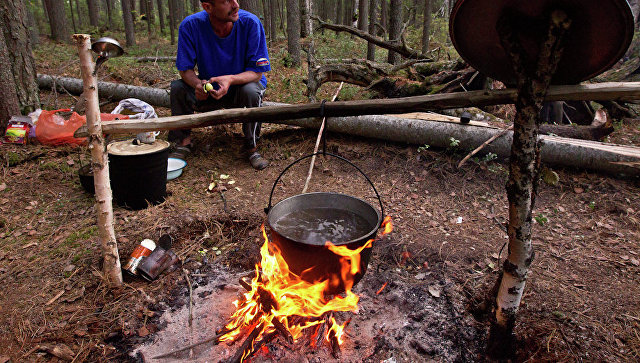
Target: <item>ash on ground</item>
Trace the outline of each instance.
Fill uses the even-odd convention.
[[[476,360],[480,355],[484,334],[474,322],[465,317],[460,294],[449,288],[454,285],[446,279],[439,279],[428,272],[410,274],[404,270],[370,263],[368,271],[353,291],[360,296],[358,313],[342,312],[335,314],[337,322],[343,322],[351,318],[338,359],[332,356],[330,347],[326,344],[311,349],[308,343],[295,342],[291,344],[281,337],[275,338],[249,360],[253,362],[285,361],[290,362],[412,362],[433,360],[451,362]],[[209,343],[200,345],[189,351],[177,353],[165,358],[154,359],[154,357],[175,351],[214,336],[216,331],[225,325],[235,308],[232,304],[245,290],[238,283],[240,277],[248,272],[235,273],[218,266],[212,266],[207,284],[193,290],[192,324],[189,328],[189,301],[179,309],[165,311],[160,319],[164,329],[160,330],[147,342],[133,350],[132,355],[146,362],[225,362],[233,356],[242,344],[243,338],[231,345]]]

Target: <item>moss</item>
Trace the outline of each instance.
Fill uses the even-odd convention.
[[[64,161],[60,162],[56,161],[48,161],[39,165],[39,170],[43,171],[48,170],[59,171],[64,173],[68,173],[72,171],[72,168]]]
[[[49,254],[50,256],[66,254],[70,254],[73,250],[84,247],[86,245],[81,242],[88,240],[92,237],[97,236],[98,231],[97,226],[91,226],[82,230],[71,233],[70,235],[55,248],[50,251]],[[82,254],[87,249],[83,249],[78,253]]]
[[[18,164],[22,161],[22,157],[21,159],[20,154],[13,152],[9,151],[6,155],[5,157],[7,161],[8,166],[10,167],[14,166]]]

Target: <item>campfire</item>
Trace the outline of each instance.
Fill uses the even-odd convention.
[[[265,241],[261,248],[261,261],[256,265],[255,274],[251,280],[240,280],[247,291],[239,300],[234,301],[235,310],[226,326],[218,332],[218,341],[232,344],[244,339],[231,361],[241,362],[255,354],[266,344],[278,336],[290,343],[303,343],[316,348],[323,344],[330,348],[334,357],[338,356],[344,337],[344,333],[350,319],[340,325],[333,316],[334,312],[357,312],[359,297],[351,290],[361,269],[360,255],[363,250],[372,247],[373,239],[368,240],[362,247],[352,250],[344,246],[337,246],[327,240],[325,246],[340,258],[340,269],[336,274],[317,281],[309,282],[292,272],[277,246],[269,241],[264,225],[261,229]],[[391,220],[388,216],[383,222],[383,235],[391,232],[392,228]],[[345,290],[343,294],[332,295],[327,292],[342,284]]]

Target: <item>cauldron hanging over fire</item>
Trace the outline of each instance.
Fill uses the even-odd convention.
[[[343,276],[341,258],[327,246],[327,241],[336,246],[343,246],[350,250],[360,249],[370,240],[374,239],[383,221],[383,204],[375,187],[371,181],[359,168],[343,157],[328,153],[322,155],[330,155],[348,163],[359,171],[366,179],[372,187],[380,204],[380,212],[366,201],[345,194],[324,192],[300,194],[284,199],[272,207],[271,203],[275,187],[282,176],[290,167],[307,158],[321,153],[306,155],[292,163],[278,176],[274,183],[269,200],[267,223],[270,230],[271,241],[279,250],[291,271],[307,282],[311,283],[329,280],[329,287],[326,293],[332,295],[338,294],[350,288],[360,280],[366,271],[371,254],[371,248],[364,248],[358,256],[359,262],[358,270],[352,278]]]
[[[371,253],[372,244],[380,227],[384,227],[383,234],[391,232],[392,226],[388,217],[383,221],[383,206],[377,191],[367,176],[358,168],[342,157],[329,154],[349,163],[362,173],[372,186],[380,203],[380,212],[361,199],[338,193],[309,193],[294,196],[281,201],[272,207],[271,202],[275,186],[284,173],[293,165],[316,154],[311,154],[292,163],[277,177],[270,195],[267,220],[270,231],[271,241],[264,226],[262,232],[265,241],[261,249],[261,261],[256,266],[256,272],[250,283],[243,282],[247,292],[233,304],[237,307],[229,322],[219,333],[218,340],[222,342],[233,342],[245,336],[244,341],[231,361],[240,362],[250,356],[276,336],[280,336],[291,342],[303,340],[314,347],[324,341],[328,343],[335,355],[342,341],[343,331],[349,321],[339,325],[333,316],[334,312],[356,311],[359,297],[350,290],[364,275]]]

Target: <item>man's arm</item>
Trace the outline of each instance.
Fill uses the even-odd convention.
[[[183,81],[193,88],[195,89],[195,93],[196,99],[201,100],[205,100],[208,96],[206,92],[204,91],[203,86],[207,81],[203,80],[200,80],[193,69],[183,71],[178,71]]]
[[[204,91],[203,86],[207,82],[212,83],[216,82],[219,86],[218,90],[212,90],[208,92],[216,99],[219,99],[226,95],[230,86],[233,85],[241,85],[253,82],[258,82],[262,77],[262,73],[251,71],[246,71],[238,74],[213,77],[208,80],[203,80],[199,79],[194,70],[188,70],[184,71],[178,71],[183,81],[195,89],[195,95],[198,100],[205,100],[209,95]]]
[[[214,99],[219,99],[226,95],[230,86],[233,85],[243,85],[249,83],[255,82],[259,82],[262,77],[262,73],[251,71],[245,71],[238,74],[232,75],[227,75],[209,78],[209,82],[212,83],[216,82],[219,86],[218,90],[214,89],[209,92]]]

